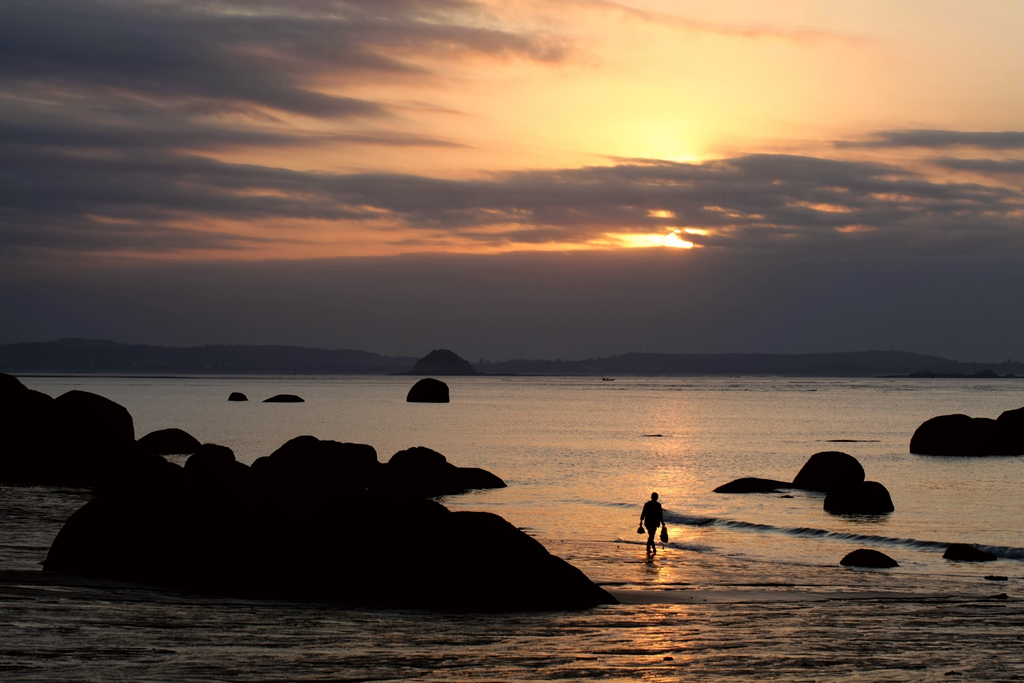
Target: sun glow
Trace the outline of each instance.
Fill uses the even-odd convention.
[[[672,232],[665,236],[663,240],[664,246],[669,247],[687,249],[691,249],[694,247],[694,243],[681,238],[679,232]]]

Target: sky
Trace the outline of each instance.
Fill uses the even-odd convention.
[[[0,344],[81,336],[147,344],[293,344],[417,356],[446,347],[468,358],[583,358],[629,352],[805,352],[901,349],[972,362],[1024,357],[1024,3],[1009,1],[876,0],[549,0],[0,0]]]

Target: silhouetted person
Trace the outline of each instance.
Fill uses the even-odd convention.
[[[663,512],[661,504],[658,501],[658,495],[656,492],[651,494],[651,499],[645,503],[640,518],[640,522],[646,529],[648,533],[647,552],[651,554],[656,553],[655,536],[659,526],[663,525]]]

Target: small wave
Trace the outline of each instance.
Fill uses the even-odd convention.
[[[838,540],[869,544],[876,544],[907,547],[918,550],[935,551],[944,551],[952,542],[933,541],[846,532],[839,532],[807,527],[783,527],[774,525],[709,517],[686,515],[665,511],[666,522],[690,526],[717,526],[744,531],[778,533],[797,537]],[[1024,560],[1024,548],[978,544],[978,548],[1004,559]]]

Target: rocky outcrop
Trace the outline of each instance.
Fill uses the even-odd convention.
[[[406,402],[428,403],[450,403],[449,387],[442,381],[431,378],[424,378],[415,383],[408,393]]]
[[[871,568],[887,568],[898,567],[899,565],[895,560],[881,552],[870,549],[863,549],[863,548],[851,552],[845,556],[839,563],[844,566]]]
[[[411,374],[422,375],[473,375],[478,374],[471,364],[450,350],[437,348],[416,362]]]
[[[228,448],[206,444],[185,463],[183,478],[169,478],[163,485],[104,494],[72,515],[55,540],[44,564],[45,570],[151,583],[244,597],[329,600],[367,606],[479,611],[579,609],[616,601],[572,566],[547,552],[542,545],[498,516],[479,512],[452,512],[435,501],[397,491],[388,469],[425,477],[452,467],[443,455],[422,447],[400,451],[386,466],[378,462],[372,446],[318,440],[300,436],[249,467],[237,462]],[[374,561],[383,546],[400,548],[401,561]],[[416,564],[411,581],[409,558]],[[472,569],[467,570],[466,557],[472,557]]]
[[[913,434],[909,449],[911,453],[925,455],[970,456],[1005,455],[1024,455],[1024,408],[1005,411],[995,420],[988,418],[974,418],[961,414],[944,415],[932,418],[921,424]]]
[[[894,512],[894,507],[889,492],[882,484],[872,481],[868,481],[832,490],[826,495],[823,506],[825,511],[835,514],[854,515],[879,515]]]
[[[201,444],[197,439],[183,430],[176,428],[170,428],[153,431],[139,439],[136,444],[136,451],[143,454],[150,455],[192,454],[198,450]]]
[[[716,488],[713,492],[720,493],[764,493],[775,492],[779,489],[785,489],[793,487],[792,483],[775,480],[751,477],[747,477],[731,481]]]
[[[972,562],[985,562],[994,561],[998,559],[996,555],[980,549],[973,545],[958,543],[954,543],[949,545],[943,555],[943,558],[951,561]]]
[[[244,393],[238,392],[233,392],[229,395],[228,400],[230,402],[241,402],[248,401],[247,397]]]
[[[290,394],[279,394],[268,398],[263,401],[265,403],[301,403],[305,400],[296,395]]]

